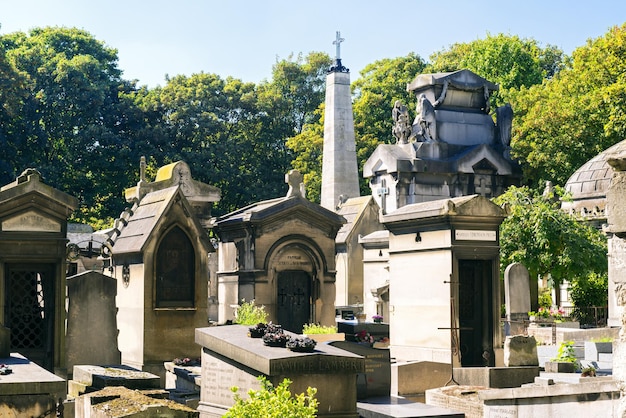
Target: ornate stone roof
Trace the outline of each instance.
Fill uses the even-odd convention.
[[[572,213],[576,213],[588,220],[593,220],[602,221],[606,219],[605,207],[606,205],[606,194],[613,174],[613,170],[610,166],[607,161],[608,156],[616,153],[626,151],[626,139],[616,144],[595,156],[576,171],[568,180],[565,185],[565,189],[572,195],[572,202],[563,202],[562,208]]]

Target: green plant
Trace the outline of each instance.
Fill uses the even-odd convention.
[[[306,394],[302,393],[294,396],[290,393],[289,387],[292,382],[285,378],[276,388],[263,375],[257,378],[261,383],[262,389],[257,391],[252,389],[248,391],[248,399],[244,399],[239,395],[237,386],[230,389],[234,392],[235,403],[227,412],[223,417],[232,418],[281,418],[285,417],[300,418],[311,418],[316,416],[319,403],[315,396],[317,389],[309,387],[307,389]]]
[[[337,326],[324,326],[317,324],[305,324],[303,327],[303,334],[311,335],[314,334],[332,334],[338,332]]]
[[[598,337],[600,338],[595,338],[591,339],[591,342],[613,342],[614,340],[614,338],[612,337]]]
[[[552,306],[552,302],[551,289],[547,288],[542,290],[538,298],[538,303],[539,307],[548,308],[548,309]]]
[[[574,341],[563,341],[560,345],[557,352],[557,356],[551,359],[551,361],[573,363],[577,365],[577,369],[580,369],[580,364],[578,360],[575,355],[574,346]]]
[[[245,299],[242,299],[242,302],[236,310],[235,313],[235,318],[234,322],[238,324],[247,325],[255,325],[261,323],[265,323],[267,320],[267,313],[265,310],[264,306],[256,306],[253,299],[249,302],[245,302]]]
[[[581,371],[581,377],[596,377],[596,368],[592,366],[590,366],[583,368]]]

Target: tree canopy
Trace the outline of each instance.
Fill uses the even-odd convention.
[[[542,83],[510,93],[511,102],[516,115],[511,143],[512,153],[523,165],[525,182],[532,186],[539,186],[545,180],[550,180],[554,183],[564,185],[573,172],[598,153],[626,138],[626,48],[626,24],[611,29],[602,37],[588,41],[586,45],[578,48],[574,51],[570,66]]]
[[[259,200],[280,196],[285,193],[284,175],[292,166],[304,173],[309,199],[318,201],[320,190],[325,76],[332,59],[320,51],[290,56],[275,63],[271,79],[256,84],[208,73],[168,77],[165,86],[149,89],[123,79],[116,51],[83,30],[67,28],[36,28],[27,33],[18,32],[0,36],[0,142],[6,151],[0,158],[0,181],[6,185],[28,166],[40,169],[46,182],[79,198],[82,205],[75,218],[93,223],[118,215],[126,204],[121,192],[138,181],[138,161],[143,154],[149,159],[148,174],[154,173],[158,166],[181,159],[189,164],[196,179],[221,187],[223,195],[215,214],[223,213]],[[466,43],[458,43],[432,55],[429,63],[413,52],[403,57],[383,59],[368,65],[353,82],[353,105],[358,164],[360,169],[378,144],[393,142],[391,110],[396,99],[404,102],[413,114],[415,102],[405,87],[418,73],[469,69],[502,86],[495,100],[512,102],[514,113],[512,152],[524,169],[523,183],[539,189],[546,179],[562,185],[577,168],[594,155],[625,137],[624,26],[612,28],[607,34],[577,49],[570,60],[556,46],[541,47],[535,40],[500,34]],[[370,193],[362,181],[362,194]]]
[[[501,272],[511,263],[519,262],[528,268],[531,278],[550,276],[553,287],[557,289],[566,280],[571,283],[586,279],[592,274],[601,274],[606,272],[608,267],[606,256],[607,249],[606,238],[603,233],[560,209],[560,200],[563,196],[563,190],[556,186],[553,191],[541,194],[526,187],[511,187],[502,195],[494,199],[497,204],[509,206],[510,214],[502,223],[500,229],[500,250]],[[560,292],[555,292],[558,299]],[[557,298],[556,304],[560,304]]]

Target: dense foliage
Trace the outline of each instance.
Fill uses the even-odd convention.
[[[512,142],[513,154],[522,164],[526,184],[539,187],[545,179],[554,183],[564,185],[573,172],[591,158],[612,145],[626,138],[626,30],[626,25],[610,29],[605,36],[592,40],[574,51],[570,66],[543,83],[511,93],[509,97],[516,113]]]
[[[549,276],[553,288],[557,289],[564,280],[575,284],[580,281],[585,280],[592,274],[601,274],[607,271],[608,266],[606,256],[607,249],[606,238],[602,232],[564,212],[560,208],[560,199],[563,193],[560,188],[542,195],[525,187],[511,187],[506,193],[495,199],[496,204],[508,206],[510,214],[503,222],[500,229],[501,235],[500,245],[501,249],[501,272],[510,263],[519,262],[526,266],[532,279]],[[556,292],[555,304],[560,305],[559,296],[561,292]]]
[[[262,390],[249,390],[247,400],[240,396],[236,387],[232,388],[235,400],[235,405],[230,408],[224,416],[228,418],[281,418],[285,417],[298,418],[312,418],[316,416],[319,403],[315,397],[317,391],[316,388],[307,388],[306,394],[302,393],[293,396],[288,387],[292,383],[289,379],[285,379],[275,388],[265,377],[261,376],[259,380],[262,386]]]
[[[221,214],[253,202],[285,195],[284,175],[290,168],[298,168],[304,175],[309,199],[317,201],[320,193],[325,76],[332,59],[324,53],[314,52],[277,61],[270,79],[257,84],[206,73],[168,77],[165,86],[149,89],[123,79],[116,51],[83,30],[64,28],[36,28],[27,33],[18,32],[0,36],[0,143],[5,151],[0,158],[0,184],[7,184],[29,166],[42,172],[45,182],[81,199],[75,218],[98,226],[119,214],[125,205],[121,192],[137,182],[140,156],[147,156],[149,180],[161,165],[181,159],[189,164],[194,178],[221,188],[223,198],[213,213]],[[359,169],[379,143],[393,143],[391,109],[396,99],[405,103],[414,117],[415,100],[406,90],[406,85],[419,73],[467,68],[501,86],[493,104],[510,101],[515,111],[512,150],[524,169],[524,184],[541,189],[544,179],[563,185],[572,172],[594,155],[626,136],[625,26],[610,29],[607,34],[577,49],[570,60],[555,46],[540,47],[535,40],[497,33],[468,43],[458,43],[432,55],[429,63],[415,54],[375,61],[353,79],[353,104]],[[369,193],[363,180],[362,193]]]

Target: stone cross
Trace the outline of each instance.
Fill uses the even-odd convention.
[[[389,189],[386,186],[386,180],[382,178],[381,183],[381,187],[377,189],[377,193],[381,200],[381,210],[383,215],[386,214],[386,197],[389,193]]]
[[[285,177],[285,181],[289,186],[288,192],[286,197],[292,197],[296,196],[303,197],[302,192],[303,176],[299,171],[294,169],[289,171]]]
[[[475,190],[477,193],[484,197],[490,197],[491,195],[491,189],[486,183],[485,179],[481,177],[477,186],[476,184]]]
[[[336,44],[336,60],[340,60],[340,43],[344,41],[345,41],[345,39],[340,37],[340,31],[337,31],[336,34],[336,40],[332,42],[335,46]]]

